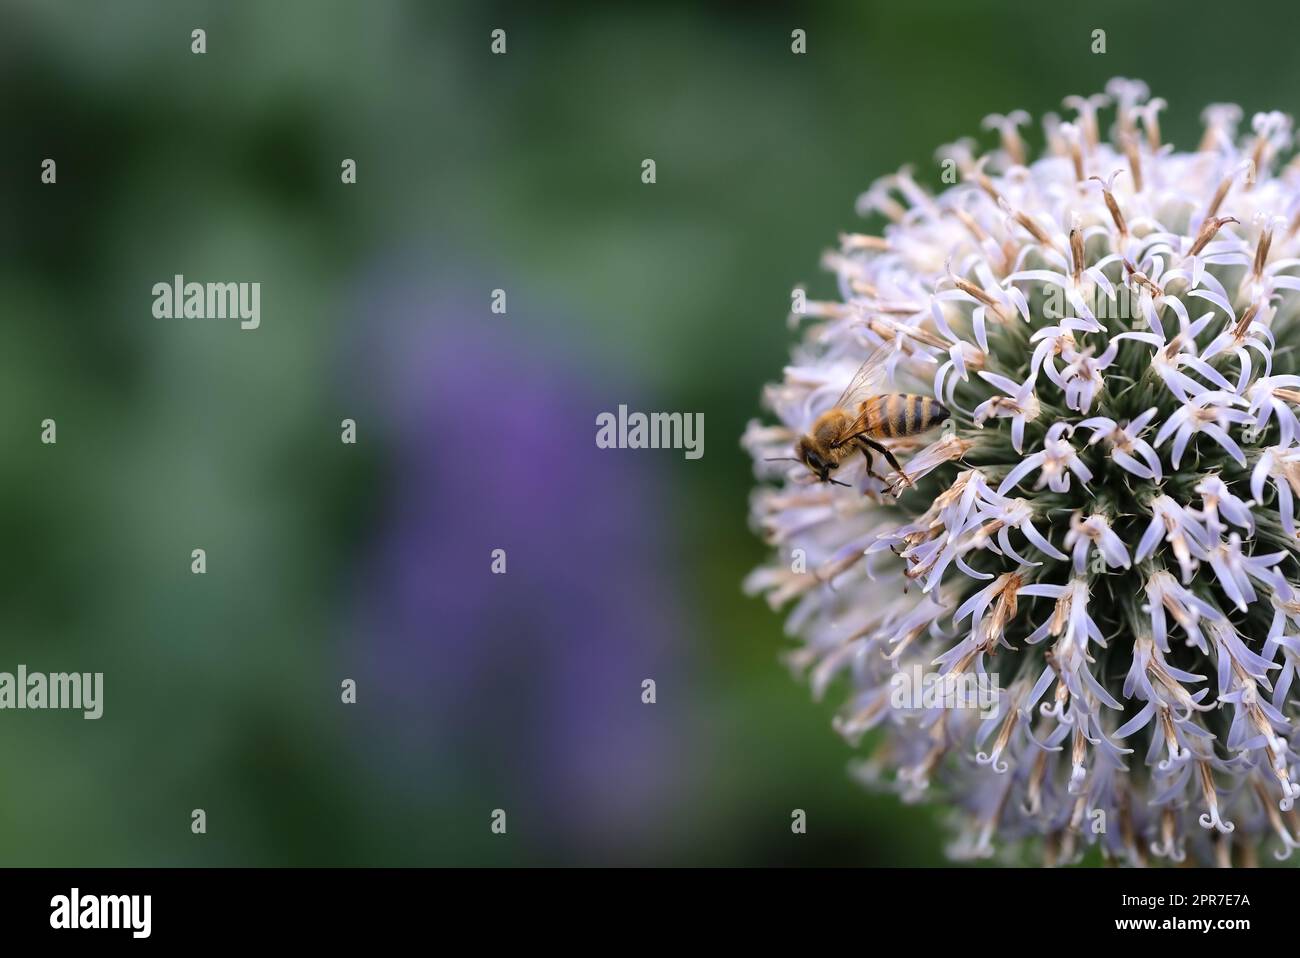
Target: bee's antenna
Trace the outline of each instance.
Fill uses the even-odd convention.
[[[834,484],[846,487],[850,487],[850,484],[845,482],[828,478],[827,481]]]
[[[766,461],[790,461],[803,462],[799,459],[794,457],[768,457],[763,460]]]

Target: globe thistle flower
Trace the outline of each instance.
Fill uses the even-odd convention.
[[[743,439],[761,483],[752,498],[752,521],[774,553],[745,583],[777,608],[791,602],[786,631],[799,642],[788,661],[809,676],[815,696],[845,690],[834,726],[850,743],[872,747],[855,774],[911,800],[936,800],[954,810],[953,856],[1073,863],[1092,849],[1118,863],[1252,864],[1264,850],[1283,860],[1300,844],[1300,773],[1292,743],[1300,644],[1300,541],[1293,496],[1300,491],[1300,367],[1294,346],[1300,320],[1300,162],[1291,159],[1292,121],[1278,113],[1258,113],[1243,132],[1238,107],[1207,107],[1204,137],[1192,152],[1163,143],[1157,115],[1166,106],[1137,81],[1116,79],[1102,95],[1066,98],[1067,115],[1044,123],[1046,150],[1035,159],[1022,136],[1025,114],[990,115],[983,124],[998,143],[984,156],[966,139],[940,151],[962,180],[932,195],[906,169],[875,183],[858,201],[859,212],[886,220],[878,235],[846,234],[824,261],[838,281],[839,299],[808,303],[791,318],[804,332],[781,381],[767,386],[763,401],[776,422],[752,422]],[[795,450],[866,359],[884,352],[888,358],[878,392],[929,395],[952,415],[941,430],[884,439],[902,470],[857,455],[818,475]],[[894,695],[922,672],[966,692],[955,697]],[[993,691],[988,707],[972,708],[975,687]]]

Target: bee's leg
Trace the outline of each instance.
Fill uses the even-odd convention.
[[[888,481],[886,477],[879,474],[874,468],[874,459],[871,448],[872,444],[860,437],[855,437],[859,447],[864,454],[868,475],[879,480],[887,485]]]
[[[903,482],[909,486],[913,484],[912,480],[903,470],[896,458],[888,448],[864,436],[858,438],[867,446],[877,452],[881,453],[889,464],[898,474]]]

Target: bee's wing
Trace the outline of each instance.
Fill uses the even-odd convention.
[[[886,342],[877,348],[864,360],[835,404],[836,407],[850,409],[863,399],[867,397],[883,377],[887,369],[887,361],[894,350],[894,343]]]

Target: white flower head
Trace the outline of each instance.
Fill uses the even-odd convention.
[[[1217,104],[1204,110],[1205,134],[1190,152],[1162,142],[1159,100],[1138,80],[1114,79],[1102,95],[1065,97],[1065,118],[1046,118],[1047,152],[1032,156],[1022,110],[987,115],[984,154],[967,138],[941,149],[963,180],[932,195],[908,169],[873,183],[857,206],[877,227],[845,236],[824,263],[837,274],[840,299],[811,304],[784,380],[765,389],[769,424],[751,423],[744,439],[761,484],[752,499],[753,523],[773,549],[773,559],[746,582],[775,606],[794,602],[786,630],[801,643],[789,658],[822,696],[843,676],[852,689],[834,726],[855,746],[876,741],[880,750],[858,766],[862,780],[954,806],[960,823],[954,853],[1076,861],[1090,845],[1117,863],[1254,861],[1261,846],[1284,858],[1300,846],[1300,769],[1290,742],[1300,682],[1300,535],[1293,502],[1300,489],[1300,182],[1290,118]],[[961,694],[897,704],[899,683],[925,671]],[[872,389],[837,400],[865,360],[888,356]],[[1102,812],[1113,826],[1095,831],[1083,811]]]

